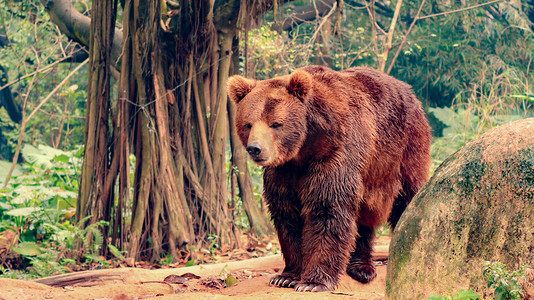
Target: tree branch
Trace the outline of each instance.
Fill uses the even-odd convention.
[[[430,18],[442,15],[447,15],[447,14],[459,12],[488,5],[493,4],[498,2],[502,2],[504,0],[493,0],[495,1],[490,1],[488,2],[475,5],[459,9],[445,12],[438,13],[436,14],[428,15],[418,18],[420,20],[428,18]]]
[[[415,17],[405,35],[401,43],[396,52],[394,57],[390,63],[389,68],[388,66],[387,74],[391,74],[390,73],[400,53],[404,46],[407,41],[408,37],[413,29],[414,26],[417,21],[418,19],[419,21],[419,16],[425,3],[425,0],[422,0],[421,4]]]
[[[308,6],[300,7],[296,9],[288,16],[286,18],[282,24],[276,29],[282,31],[290,30],[294,27],[299,25],[307,21],[315,20],[318,17],[322,17],[331,11],[332,7],[336,2],[336,0],[317,0],[314,6],[313,3]]]
[[[318,16],[322,17],[328,13],[332,8],[333,4],[337,2],[337,0],[316,0],[316,5],[312,4],[294,9],[286,18],[283,23],[274,28],[279,31],[287,31],[305,22],[315,20]],[[375,9],[376,13],[386,17],[391,18],[394,16],[394,11],[383,3],[378,2],[374,2]],[[343,0],[347,5],[356,9],[364,9],[370,4],[363,4],[354,0]],[[408,16],[398,16],[404,22],[410,22],[411,18]],[[283,7],[280,11],[285,11]]]
[[[381,59],[379,63],[379,70],[383,72],[385,69],[386,62],[389,54],[389,52],[392,46],[392,42],[395,29],[397,21],[403,1],[402,0],[398,0],[392,20],[390,27],[387,34],[387,39],[386,43]]]
[[[89,47],[90,29],[90,18],[77,11],[70,0],[40,0],[49,14],[51,19],[59,28],[61,32],[71,39],[85,46]],[[113,43],[111,51],[111,59],[114,66],[118,68],[122,49],[123,36],[122,31],[116,29],[114,34]]]
[[[88,61],[88,59],[85,60],[85,61],[80,64],[71,72],[53,89],[33,110],[26,119],[26,121],[29,121],[49,99],[55,95],[56,95],[57,91],[66,83],[67,83],[70,78],[85,65]]]

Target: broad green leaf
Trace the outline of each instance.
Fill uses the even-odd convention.
[[[14,190],[14,194],[19,194],[10,201],[14,204],[24,204],[34,199],[39,198],[39,193],[42,188],[41,186],[35,186],[19,185],[21,186],[17,186]]]
[[[42,186],[36,185],[18,185],[14,190],[15,193],[20,195],[23,194],[32,194],[35,192],[37,192],[43,188]]]
[[[30,201],[34,198],[34,194],[30,193],[24,193],[13,198],[11,201],[14,204],[24,204]]]
[[[431,293],[428,299],[427,297],[425,300],[447,300],[447,297],[437,295],[433,293]]]
[[[454,122],[453,118],[454,112],[451,108],[446,107],[442,108],[438,107],[436,108],[429,108],[429,110],[437,119],[443,123],[448,126],[453,126]]]
[[[46,188],[43,187],[41,191],[47,196],[50,198],[57,196],[67,199],[72,198],[76,199],[77,197],[77,193],[71,191],[67,191],[56,187]]]
[[[78,85],[76,84],[74,84],[70,86],[65,90],[70,91],[76,91],[78,89]]]
[[[68,163],[69,161],[69,156],[68,156],[65,154],[59,154],[61,155],[56,155],[53,159],[54,161],[59,162]]]
[[[28,144],[25,144],[22,150],[23,158],[29,163],[38,165],[44,168],[48,168],[52,167],[52,160],[57,156],[63,155],[67,155],[69,153],[44,145],[38,145],[38,148]]]
[[[21,216],[30,216],[31,214],[40,210],[40,208],[34,207],[26,207],[22,208],[17,208],[6,212],[6,214],[12,216],[16,217]]]
[[[461,290],[455,295],[453,297],[454,300],[474,300],[481,299],[481,297],[472,290],[471,289],[469,290]]]
[[[6,203],[2,202],[0,202],[0,207],[3,209],[8,210],[12,209],[12,206]]]
[[[25,256],[36,256],[42,253],[41,252],[39,245],[38,245],[34,242],[22,242],[12,249],[15,251],[15,252]]]

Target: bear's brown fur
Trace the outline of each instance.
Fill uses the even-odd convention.
[[[272,278],[271,284],[286,287],[294,287],[298,291],[322,291],[334,289],[338,283],[340,274],[345,271],[356,280],[367,283],[377,276],[371,256],[372,244],[375,228],[386,221],[394,228],[406,206],[429,177],[431,133],[421,106],[408,85],[376,70],[368,68],[353,68],[338,72],[322,66],[310,66],[298,70],[290,75],[262,81],[251,80],[240,76],[230,77],[228,85],[228,95],[237,104],[236,127],[239,136],[253,160],[264,168],[264,193],[280,242],[286,266],[281,275]]]

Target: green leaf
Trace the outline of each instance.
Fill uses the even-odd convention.
[[[472,290],[471,289],[469,290],[460,290],[457,294],[453,296],[453,300],[477,300],[482,298]]]
[[[23,242],[14,247],[13,250],[14,251],[19,254],[25,256],[36,256],[41,254],[42,253],[38,244],[34,242]]]
[[[454,125],[454,117],[453,119],[454,112],[452,109],[447,107],[441,108],[437,107],[439,108],[429,108],[429,111],[440,121],[449,127]]]
[[[56,155],[53,159],[54,161],[59,162],[68,163],[70,158],[65,154],[59,154],[61,155]]]
[[[511,97],[522,99],[534,102],[534,96],[524,95],[511,95]]]
[[[78,195],[78,194],[72,191],[68,191],[55,187],[51,188],[42,188],[42,192],[50,198],[57,196],[61,197],[65,199],[76,199]]]
[[[430,297],[424,300],[447,300],[447,297],[441,296],[439,296],[433,293],[432,293],[428,296]]]
[[[21,216],[30,216],[31,214],[40,210],[40,208],[34,207],[26,207],[22,208],[19,208],[13,209],[5,213],[8,215],[16,217]]]
[[[194,266],[195,265],[195,261],[194,260],[190,260],[186,263],[186,267]]]
[[[123,254],[122,253],[118,248],[113,245],[109,244],[108,247],[113,255],[117,258],[123,260],[124,258]]]
[[[494,299],[497,300],[506,300],[506,292],[502,286],[500,286],[496,288],[494,294]]]
[[[239,280],[235,277],[231,275],[230,275],[228,276],[227,276],[225,281],[226,285],[226,287],[229,287],[235,284],[239,283]]]
[[[36,186],[18,185],[14,190],[14,192],[19,195],[17,196],[12,199],[11,198],[11,203],[16,204],[24,204],[38,197],[37,193],[38,194],[42,187],[40,186]]]
[[[22,150],[23,157],[27,162],[31,164],[35,164],[43,168],[52,168],[52,160],[57,156],[63,155],[67,155],[67,152],[62,151],[45,145],[38,145],[38,148],[28,144],[25,144]]]
[[[76,84],[74,84],[70,86],[65,90],[70,91],[72,91],[73,92],[77,90],[78,89],[78,85]]]
[[[9,210],[13,207],[12,206],[6,203],[2,202],[0,202],[0,208],[4,209],[5,210]]]

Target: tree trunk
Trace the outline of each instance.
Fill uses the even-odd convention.
[[[179,8],[169,12],[168,6],[162,10],[161,1],[127,0],[124,5],[123,31],[114,36],[109,27],[114,23],[114,14],[108,15],[109,10],[115,12],[111,0],[94,4],[91,29],[91,64],[88,107],[86,146],[79,201],[78,220],[92,214],[91,222],[102,220],[110,221],[110,234],[105,230],[105,240],[128,250],[128,255],[136,259],[158,260],[164,251],[176,254],[180,246],[189,243],[199,247],[209,239],[211,243],[232,245],[237,232],[229,212],[228,173],[226,161],[226,142],[229,136],[228,107],[226,84],[235,54],[232,50],[240,22],[246,22],[270,8],[272,1],[259,4],[249,1],[179,0]],[[238,143],[232,143],[232,147],[241,150],[241,157],[234,151],[234,162],[242,171],[238,176],[241,197],[253,230],[257,235],[273,232],[254,198],[242,146]],[[57,0],[52,3],[44,3],[55,22],[66,22],[60,28],[72,26],[68,10],[73,9],[69,1]],[[109,100],[109,69],[110,65],[121,66],[117,104],[111,106]],[[129,153],[134,153],[136,158],[135,173],[133,179],[133,194],[129,192],[130,182]],[[85,30],[71,27],[66,33],[83,43],[84,39],[77,36]],[[131,215],[130,227],[121,219],[126,215]],[[118,175],[118,193],[116,202],[113,193]],[[111,139],[108,127],[110,116],[113,126]],[[121,50],[118,56],[114,56],[117,48]],[[132,207],[127,205],[133,197]],[[113,107],[113,116],[108,114]]]
[[[114,157],[109,154],[109,130],[108,126],[110,101],[110,55],[115,26],[115,21],[117,1],[111,0],[104,1],[93,1],[93,16],[91,23],[89,50],[90,54],[86,130],[85,138],[86,142],[84,159],[82,169],[82,175],[77,206],[76,217],[78,221],[91,216],[91,223],[101,220],[109,221],[113,202],[113,189],[115,174],[119,163],[114,158],[111,164],[107,157]],[[107,236],[107,226],[104,230],[104,236]],[[105,244],[108,239],[103,239]]]

